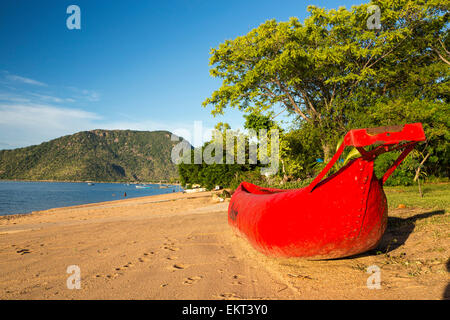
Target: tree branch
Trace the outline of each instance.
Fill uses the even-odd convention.
[[[431,47],[433,51],[437,54],[442,61],[449,65],[450,65],[450,62],[444,58],[436,48],[432,47]]]
[[[286,95],[290,102],[294,108],[295,112],[299,114],[303,119],[309,122],[311,122],[311,119],[306,116],[301,110],[298,105],[295,101],[292,96],[289,92],[281,83],[278,79],[274,79],[275,82]]]

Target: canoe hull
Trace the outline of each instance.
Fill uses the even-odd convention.
[[[374,176],[373,169],[373,162],[358,158],[350,163],[333,175],[319,183],[312,191],[307,189],[286,190],[266,189],[244,182],[237,188],[230,202],[228,217],[229,224],[249,240],[252,245],[259,251],[269,256],[303,257],[311,259],[326,259],[350,256],[375,248],[379,242],[386,228],[387,222],[387,203],[381,181]]]

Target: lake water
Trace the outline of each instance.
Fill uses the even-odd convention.
[[[170,186],[167,188],[159,188],[159,185],[148,185],[152,188],[138,189],[132,184],[128,185],[123,183],[96,183],[92,186],[85,183],[59,182],[36,182],[14,181],[0,181],[0,216],[9,214],[30,213],[33,211],[44,210],[53,208],[108,201],[123,199],[126,192],[126,198],[131,198],[176,192],[183,190],[178,186]]]

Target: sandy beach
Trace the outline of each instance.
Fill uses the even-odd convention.
[[[390,224],[377,252],[339,260],[313,261],[290,258],[271,258],[258,253],[242,238],[234,234],[227,222],[228,201],[218,202],[213,200],[211,191],[192,194],[177,193],[47,210],[27,215],[0,217],[0,299],[442,299],[448,296],[449,274],[447,270],[450,242],[447,229],[435,221],[449,216],[442,211],[405,209],[390,210]],[[367,268],[373,265],[380,267],[381,289],[367,288]],[[81,273],[81,289],[67,289],[67,279],[72,275],[67,273],[67,268],[72,265],[78,266]],[[410,221],[417,222],[411,227]]]

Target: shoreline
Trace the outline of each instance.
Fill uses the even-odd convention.
[[[130,181],[132,182],[124,181],[100,181],[88,180],[84,181],[68,180],[39,180],[17,179],[0,179],[0,182],[4,181],[11,182],[38,182],[71,183],[107,183],[116,184],[114,183],[121,184],[138,184],[136,185],[143,184],[163,184],[177,186],[181,185],[180,183],[160,182],[142,182]]]
[[[124,198],[120,199],[103,201],[88,203],[70,206],[55,207],[47,209],[42,210],[38,210],[32,211],[28,213],[22,213],[10,214],[0,215],[0,220],[5,219],[10,220],[17,216],[29,216],[35,214],[39,214],[44,212],[57,210],[64,209],[74,209],[86,207],[94,207],[98,205],[113,204],[117,202],[120,202],[128,200],[132,200],[145,199],[147,198],[170,194],[184,194],[184,192],[171,192],[173,193],[156,194],[137,197]],[[177,199],[172,200],[166,200],[169,201],[176,201]]]
[[[10,213],[0,214],[0,219],[10,219],[11,216],[26,215],[30,215],[34,213],[42,211],[46,211],[56,209],[61,209],[69,207],[74,207],[100,204],[104,202],[109,202],[120,201],[130,199],[135,199],[139,198],[152,197],[160,195],[169,194],[169,192],[165,192],[167,193],[162,193],[149,195],[135,196],[131,195],[127,195],[127,197],[120,197],[117,199],[102,201],[90,202],[79,204],[63,206],[59,206],[51,207],[47,209],[37,210],[32,210],[28,212]],[[26,181],[20,180],[19,182],[42,182],[59,183],[64,181]],[[163,189],[169,189],[172,187],[180,187],[177,185],[167,184],[167,188]],[[183,191],[178,191],[174,192],[171,192],[171,194],[176,194],[183,193]],[[85,183],[83,182],[73,182],[65,181],[65,183]],[[95,182],[101,184],[104,182]],[[6,180],[0,180],[1,182]],[[153,185],[159,185],[158,183]],[[105,182],[108,183],[110,182]],[[79,200],[82,201],[84,200]]]

